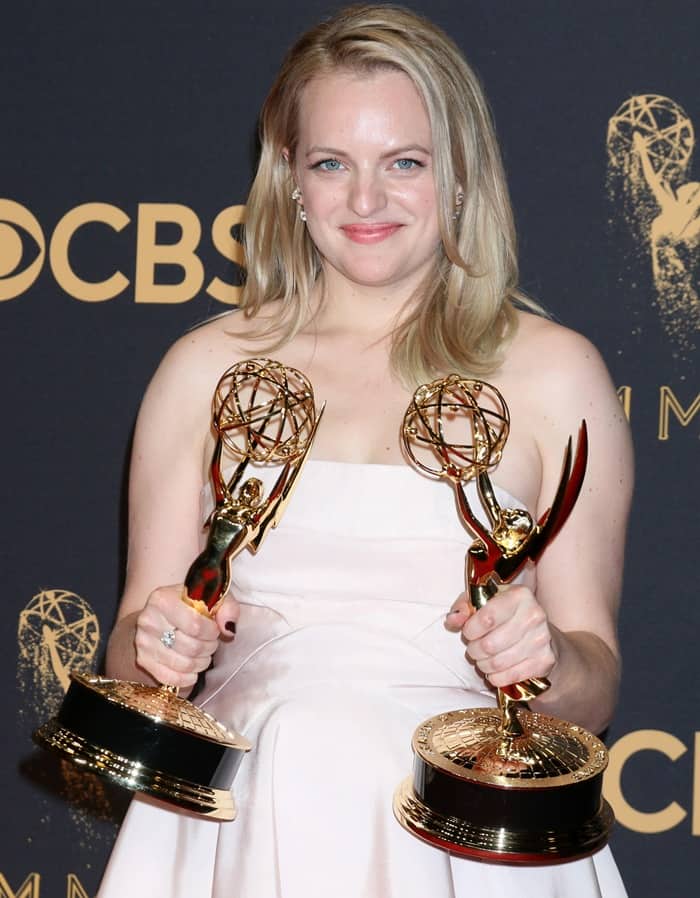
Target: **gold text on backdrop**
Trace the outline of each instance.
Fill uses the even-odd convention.
[[[71,259],[71,243],[82,229],[91,230],[97,225],[119,234],[133,223],[131,217],[116,205],[100,202],[86,203],[71,209],[58,221],[48,241],[36,216],[24,206],[12,200],[0,198],[0,301],[16,298],[26,292],[36,281],[43,267],[48,247],[49,265],[56,282],[67,295],[84,302],[104,302],[122,294],[130,287],[130,280],[116,267],[108,277],[97,281],[88,280],[75,271]],[[174,203],[144,203],[138,205],[133,256],[122,260],[121,267],[135,271],[133,300],[138,303],[178,304],[191,300],[202,290],[206,279],[204,266],[198,254],[202,235],[202,225],[196,213],[187,206]],[[232,231],[243,222],[245,206],[235,204],[220,211],[211,225],[211,241],[217,252],[231,263],[242,266],[244,250]],[[208,295],[226,304],[236,304],[240,288],[215,276],[204,287]],[[166,265],[181,270],[181,277],[176,283],[160,284],[156,282],[157,267]],[[158,225],[172,225],[180,231],[177,241],[158,242]],[[35,245],[36,256],[23,267],[23,258],[29,254],[25,245],[28,241],[22,232],[30,236]]]
[[[16,891],[11,888],[3,874],[0,872],[0,898],[41,898],[41,874],[32,871],[25,879]],[[66,885],[65,898],[91,898],[75,874],[69,873],[66,879]]]
[[[620,738],[611,748],[609,754],[609,765],[604,776],[604,795],[611,805],[620,824],[633,831],[651,834],[665,832],[678,826],[688,816],[688,811],[674,799],[658,810],[642,810],[634,807],[625,794],[623,779],[629,784],[629,775],[623,776],[624,767],[637,753],[652,752],[675,762],[687,753],[688,747],[679,737],[665,731],[652,729],[644,729],[631,732]],[[700,731],[694,734],[694,749],[691,803],[691,832],[693,836],[700,836]]]
[[[667,441],[673,431],[677,432],[679,427],[687,428],[700,412],[700,393],[695,394],[695,398],[683,404],[672,388],[667,385],[660,385],[659,390],[658,417],[658,427],[657,436],[660,441]],[[627,419],[631,421],[633,410],[633,388],[627,384],[617,388],[617,393]],[[649,404],[645,401],[645,407]],[[688,395],[686,390],[684,395]]]

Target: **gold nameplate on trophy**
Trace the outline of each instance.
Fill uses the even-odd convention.
[[[604,743],[579,726],[531,711],[523,705],[550,687],[546,678],[533,678],[498,690],[498,707],[461,710],[439,715],[420,724],[413,737],[414,773],[399,786],[394,798],[394,812],[401,824],[419,838],[456,854],[492,862],[516,864],[551,864],[590,854],[604,846],[615,818],[602,796],[602,776],[608,762]],[[511,427],[508,409],[499,391],[485,382],[453,375],[419,387],[404,417],[402,433],[405,450],[418,469],[449,481],[454,488],[459,516],[474,538],[467,554],[467,588],[473,608],[481,608],[503,585],[512,581],[528,562],[536,562],[568,518],[580,492],[587,463],[587,430],[582,421],[575,453],[569,440],[559,485],[551,506],[536,523],[525,509],[500,507],[488,474],[499,462]],[[487,527],[473,514],[463,484],[475,479],[478,496],[488,519]]]
[[[239,763],[252,744],[189,701],[178,696],[175,688],[71,674],[71,683],[57,715],[34,734],[36,740],[82,767],[130,790],[147,793],[186,810],[217,819],[233,820],[236,813],[230,788]],[[323,410],[317,414],[311,384],[301,372],[266,359],[251,359],[232,366],[218,381],[213,400],[212,424],[216,439],[210,469],[215,505],[207,526],[206,546],[188,569],[182,599],[199,613],[213,616],[229,589],[231,560],[245,548],[256,553],[269,529],[278,524],[310,450]],[[249,463],[282,467],[277,479],[266,497],[262,482],[254,476],[240,482]],[[224,444],[239,462],[228,482],[220,470]]]

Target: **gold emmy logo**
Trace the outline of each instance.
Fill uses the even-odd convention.
[[[69,686],[69,671],[90,672],[99,643],[100,633],[98,618],[87,601],[70,591],[58,589],[43,590],[33,597],[20,614],[18,623],[19,675],[22,690],[28,698],[28,690],[36,700],[35,709],[44,713],[47,706],[57,706]]]
[[[622,198],[621,213],[645,252],[649,253],[657,296],[656,303],[664,329],[678,347],[686,351],[693,350],[695,337],[700,329],[700,300],[697,287],[698,262],[700,241],[700,184],[689,179],[689,169],[695,141],[692,122],[680,105],[665,96],[649,94],[633,96],[621,105],[609,121],[607,139],[608,161],[608,190],[614,199],[621,180]]]
[[[92,672],[100,638],[100,628],[97,616],[87,601],[76,593],[62,589],[45,589],[33,596],[19,615],[17,632],[18,644],[17,681],[24,700],[19,716],[32,729],[50,712],[56,711],[69,685],[69,670],[87,674]],[[96,820],[113,820],[115,815],[110,800],[102,782],[96,777],[80,775],[71,764],[62,761],[60,767],[61,782],[57,786],[68,803],[71,817],[82,835],[81,844],[87,850],[103,837],[94,825]]]

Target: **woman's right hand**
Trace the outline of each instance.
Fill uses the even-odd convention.
[[[221,638],[229,641],[233,639],[240,606],[230,595],[225,598],[213,618],[197,612],[182,600],[183,585],[174,585],[155,589],[149,596],[145,605],[135,618],[134,642],[137,666],[159,683],[184,689],[191,688],[197,680],[198,674],[208,668]],[[169,643],[162,637],[171,631],[173,635]]]

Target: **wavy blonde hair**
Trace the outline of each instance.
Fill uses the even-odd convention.
[[[391,361],[403,381],[415,384],[449,372],[488,374],[500,364],[503,350],[516,328],[515,302],[539,311],[539,307],[517,289],[517,262],[514,224],[503,167],[487,102],[478,80],[455,44],[443,31],[415,13],[396,6],[364,5],[347,8],[301,36],[287,55],[262,108],[260,122],[261,157],[247,205],[244,237],[247,277],[240,304],[246,317],[255,317],[266,302],[280,302],[280,314],[257,331],[258,336],[274,338],[273,349],[290,340],[312,318],[311,293],[321,274],[321,259],[290,197],[294,188],[292,170],[298,138],[299,103],[305,86],[313,79],[340,70],[371,74],[383,70],[403,71],[415,85],[427,111],[433,138],[433,159],[441,243],[434,267],[392,335]],[[455,217],[455,198],[459,190],[465,195],[459,216]]]

